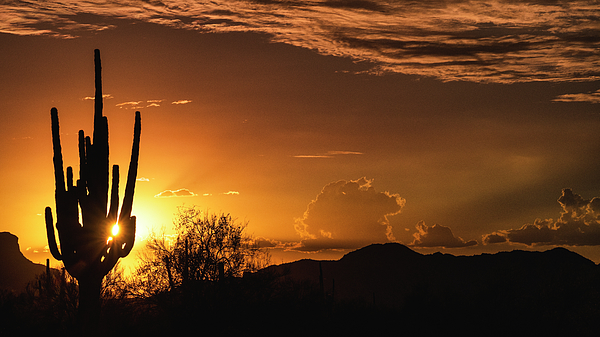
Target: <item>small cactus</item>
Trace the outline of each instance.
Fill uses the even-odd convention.
[[[83,130],[79,130],[79,151],[80,165],[79,178],[74,186],[72,168],[67,166],[65,183],[59,126],[58,112],[56,108],[51,108],[51,113],[54,173],[55,173],[56,227],[60,244],[60,251],[55,237],[53,215],[50,207],[45,208],[45,218],[49,248],[54,258],[63,262],[68,272],[78,280],[80,288],[80,311],[93,311],[99,308],[99,298],[102,279],[115,265],[119,258],[127,256],[133,247],[135,238],[136,218],[131,215],[138,163],[141,128],[141,117],[139,111],[135,113],[134,137],[123,203],[119,214],[119,165],[112,166],[112,175],[110,205],[108,204],[109,178],[109,163],[108,122],[103,113],[100,52],[96,48],[94,52],[95,74],[95,99],[93,141],[84,136]]]

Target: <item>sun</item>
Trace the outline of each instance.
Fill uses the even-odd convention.
[[[112,236],[117,236],[119,232],[119,228],[120,230],[118,223],[115,223],[111,230]]]

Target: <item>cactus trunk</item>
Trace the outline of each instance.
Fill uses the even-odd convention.
[[[82,332],[86,333],[95,331],[99,316],[100,316],[100,298],[102,282],[102,278],[94,277],[89,278],[82,278],[78,279],[79,291],[79,303],[78,320],[79,327],[83,330]]]
[[[52,212],[50,207],[46,207],[45,216],[48,241],[50,250],[54,258],[62,260],[68,272],[78,280],[80,288],[80,302],[79,306],[81,323],[85,325],[94,321],[99,312],[99,301],[102,279],[115,265],[119,258],[127,256],[134,245],[136,224],[136,217],[131,215],[138,163],[141,128],[141,117],[139,111],[135,114],[133,146],[123,201],[119,215],[119,166],[113,165],[110,201],[109,206],[109,151],[107,118],[103,114],[100,50],[94,50],[95,74],[95,102],[93,138],[84,135],[83,129],[79,131],[79,149],[80,163],[79,178],[74,185],[72,168],[67,166],[65,182],[60,136],[58,113],[56,108],[51,108],[52,138],[54,155],[53,159],[55,176],[56,226],[60,243],[60,250],[56,240]],[[118,235],[110,232],[116,223],[119,227]]]

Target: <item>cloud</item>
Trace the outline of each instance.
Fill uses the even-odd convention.
[[[150,180],[148,178],[142,177],[140,177],[136,179],[136,181],[145,182],[149,182]]]
[[[241,194],[237,191],[227,191],[229,192],[221,193],[223,195],[237,195]]]
[[[425,224],[424,221],[420,221],[416,226],[418,232],[413,234],[414,241],[409,245],[419,247],[434,247],[457,248],[478,245],[476,240],[466,241],[459,237],[455,237],[450,228],[436,224],[430,227]]]
[[[299,155],[295,155],[292,157],[297,158],[333,158],[334,156],[341,155],[363,155],[363,153],[355,151],[328,151],[327,153],[323,154],[319,154]]]
[[[29,136],[23,136],[21,137],[12,137],[11,140],[30,140],[34,139],[33,137]]]
[[[371,185],[373,181],[363,177],[359,179],[350,181],[342,180],[328,184],[324,187],[314,200],[310,202],[303,216],[295,220],[295,230],[301,236],[302,242],[296,250],[315,251],[326,249],[335,249],[358,248],[368,244],[395,240],[387,217],[400,213],[406,201],[398,195],[387,192],[377,192]]]
[[[101,96],[105,99],[113,99],[114,97],[110,94],[104,94]],[[84,97],[83,100],[95,100],[95,97],[93,96],[86,96],[88,97]]]
[[[160,107],[160,103],[164,100],[148,100],[144,101],[130,101],[117,104],[115,106],[126,109],[138,109],[154,107]]]
[[[276,240],[266,238],[262,237],[258,237],[253,240],[255,245],[260,248],[273,248],[280,247],[282,244]]]
[[[332,156],[324,155],[295,155],[292,157],[297,158],[332,158]]]
[[[184,188],[173,191],[171,190],[165,190],[154,196],[156,198],[181,197],[191,197],[196,196],[198,195],[194,193],[187,189]]]
[[[165,100],[159,99],[154,99],[152,100],[146,100],[147,106],[146,104],[146,108],[153,107],[160,107],[160,103],[164,101]]]
[[[447,1],[437,0],[416,2],[408,1],[361,0],[355,1],[328,0],[324,1],[273,1],[239,0],[232,6],[228,0],[200,1],[194,2],[175,0],[167,4],[146,2],[141,6],[136,2],[116,0],[107,5],[92,1],[75,2],[62,0],[20,2],[18,6],[7,4],[0,5],[0,32],[21,35],[49,35],[61,38],[71,38],[85,31],[98,31],[115,28],[109,19],[126,19],[143,21],[178,29],[192,30],[200,32],[252,32],[269,34],[271,40],[317,51],[322,54],[346,57],[373,65],[369,73],[397,73],[434,77],[444,81],[464,81],[505,83],[539,81],[559,82],[596,80],[600,78],[599,62],[600,28],[594,23],[600,20],[595,0],[576,0],[565,2],[530,0],[501,1],[465,0]],[[90,17],[96,18],[90,23]]]
[[[507,241],[506,237],[503,233],[499,232],[495,232],[493,233],[484,235],[482,238],[482,241],[484,245],[498,243],[503,243]]]
[[[192,102],[192,100],[177,100],[179,101],[175,101],[170,104],[180,105],[187,104]]]
[[[600,90],[596,90],[598,91],[592,92],[573,94],[566,94],[557,96],[553,101],[558,102],[587,102],[597,104],[595,103],[600,103]]]
[[[141,108],[140,104],[144,101],[128,101],[130,102],[125,102],[114,105],[120,108],[131,109],[137,109]]]
[[[227,192],[218,193],[218,195],[225,195],[229,196],[234,195],[238,195],[241,193],[237,191],[229,191]],[[203,193],[202,196],[207,197],[213,196],[213,193]],[[196,194],[192,195],[195,196],[196,196]]]
[[[555,221],[551,219],[536,219],[533,223],[524,225],[520,228],[500,231],[483,236],[484,243],[489,244],[501,242],[507,242],[523,244],[531,246],[542,245],[592,246],[600,245],[600,198],[596,197],[589,200],[584,198],[577,194],[573,193],[571,189],[563,189],[558,201],[562,208],[562,211],[559,219]]]
[[[355,151],[328,151],[327,154],[330,155],[363,155],[363,153]]]

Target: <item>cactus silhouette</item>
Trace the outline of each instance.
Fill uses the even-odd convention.
[[[109,179],[109,159],[108,122],[103,113],[101,67],[100,53],[96,48],[94,52],[95,74],[95,97],[93,141],[84,136],[83,130],[79,130],[79,152],[80,164],[79,179],[73,185],[73,169],[67,166],[65,183],[59,126],[58,113],[56,108],[51,109],[52,134],[54,171],[55,175],[56,225],[60,242],[60,251],[57,244],[51,208],[46,206],[45,213],[46,228],[50,251],[55,259],[62,260],[68,272],[78,280],[80,290],[79,307],[82,324],[87,325],[100,310],[99,301],[102,279],[115,265],[119,258],[127,256],[133,247],[135,238],[136,218],[131,215],[138,163],[141,128],[141,117],[139,111],[135,113],[134,136],[131,157],[123,202],[119,214],[119,165],[112,166],[112,175],[110,205],[108,203]]]

